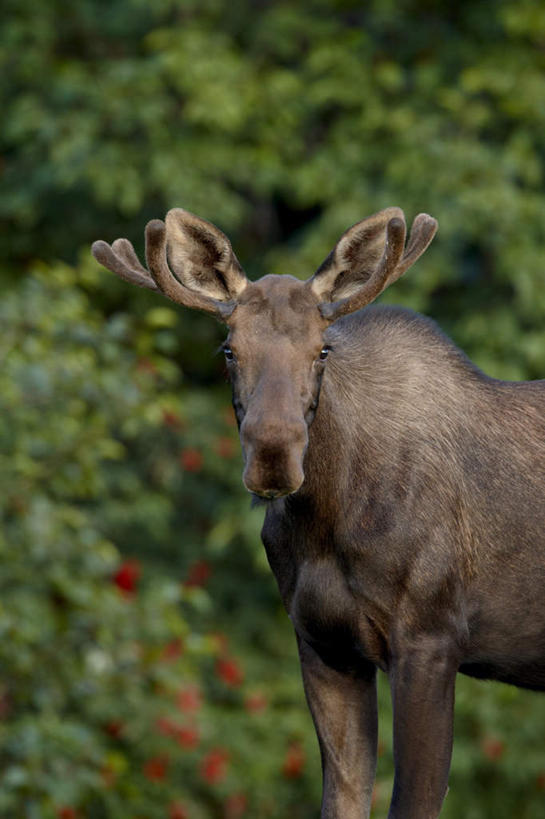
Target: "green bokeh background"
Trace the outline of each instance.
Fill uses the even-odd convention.
[[[128,236],[141,252],[145,222],[181,205],[218,224],[228,235],[250,278],[269,272],[309,276],[347,226],[382,207],[399,204],[410,219],[422,209],[439,218],[440,234],[414,269],[382,298],[431,314],[468,354],[491,375],[509,379],[545,377],[545,8],[539,0],[464,0],[451,7],[435,0],[309,0],[303,3],[208,0],[6,1],[0,35],[1,159],[0,455],[0,816],[16,819],[236,819],[240,817],[309,819],[318,815],[320,776],[316,743],[302,693],[294,641],[259,541],[262,510],[251,510],[240,480],[240,455],[218,346],[224,331],[215,322],[124,284],[97,266],[88,251],[92,240]],[[539,819],[545,815],[545,703],[539,695],[461,678],[457,688],[456,737],[450,787],[442,815],[450,819]],[[373,817],[385,819],[393,774],[388,685],[381,679],[381,744]]]

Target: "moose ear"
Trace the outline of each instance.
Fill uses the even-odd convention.
[[[221,302],[236,300],[247,285],[247,280],[227,238],[220,230],[211,223],[181,208],[175,208],[168,212],[165,219],[166,231],[166,249],[168,265],[176,277],[186,288],[208,298]]]
[[[408,245],[405,250],[406,227],[403,211],[395,206],[379,212],[349,228],[342,236],[333,250],[307,284],[322,303],[320,307],[323,316],[332,320],[358,309],[371,302],[390,284],[405,272],[427,248],[437,229],[437,221],[426,214],[419,214],[414,220]]]

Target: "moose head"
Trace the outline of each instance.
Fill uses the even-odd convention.
[[[415,218],[407,245],[405,220],[402,210],[392,206],[348,228],[313,276],[304,282],[288,275],[267,275],[255,282],[247,279],[226,236],[216,226],[180,208],[169,210],[164,221],[152,220],[146,227],[146,269],[141,265],[131,243],[122,237],[111,244],[97,240],[91,249],[97,261],[126,281],[164,294],[174,302],[209,313],[227,325],[229,332],[223,348],[233,390],[233,402],[239,427],[245,465],[242,479],[249,491],[268,500],[296,492],[304,482],[304,459],[308,441],[308,430],[317,409],[322,378],[330,349],[326,329],[339,318],[369,304],[388,286],[399,278],[424,252],[437,230],[437,221],[423,212]]]

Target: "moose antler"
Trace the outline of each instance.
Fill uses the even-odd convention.
[[[388,286],[398,279],[417,259],[429,245],[437,229],[437,220],[423,212],[414,218],[408,245],[405,248],[406,228],[403,212],[398,208],[388,208],[349,228],[341,238],[330,255],[308,283],[322,301],[320,311],[327,320],[333,321],[370,303]]]
[[[433,239],[438,228],[438,223],[436,219],[425,213],[420,213],[414,219],[412,225],[408,242],[402,257],[392,276],[387,282],[388,286],[394,282],[405,273],[408,268],[423,254]]]
[[[103,266],[130,283],[161,293],[176,303],[210,313],[223,321],[234,311],[237,298],[247,281],[227,239],[223,233],[212,224],[181,209],[172,209],[167,215],[166,225],[162,220],[152,220],[147,224],[145,232],[147,270],[140,262],[132,244],[127,238],[116,239],[111,246],[101,239],[92,244],[92,254]]]
[[[92,246],[92,254],[98,262],[121,278],[135,285],[156,291],[160,291],[149,272],[141,264],[131,242],[125,238],[119,238],[113,242],[111,246],[106,242],[102,240],[95,241]]]

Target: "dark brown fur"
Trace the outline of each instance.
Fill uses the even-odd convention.
[[[207,240],[214,235],[224,264],[225,297],[222,304],[213,267],[198,270],[199,292],[173,289],[161,258],[151,255],[151,278],[144,269],[122,267],[132,259],[132,249],[122,245],[123,259],[101,244],[96,255],[118,274],[138,284],[158,288],[180,301],[223,317],[229,327],[226,351],[245,461],[244,480],[250,490],[267,501],[262,540],[298,639],[305,690],[320,742],[324,780],[322,819],[358,819],[369,816],[377,744],[376,667],[388,673],[394,707],[395,780],[389,819],[436,819],[446,791],[451,751],[455,678],[457,671],[545,691],[545,382],[505,383],[485,376],[427,319],[404,309],[371,307],[355,312],[407,269],[431,241],[436,224],[423,213],[416,219],[406,250],[404,221],[398,209],[388,209],[349,229],[312,279],[304,283],[290,277],[267,276],[255,283],[244,283],[227,239],[207,222],[202,259],[216,257]],[[193,242],[198,240],[198,218],[177,210],[174,231],[181,235],[190,227]],[[190,264],[192,255],[181,247],[177,258]],[[164,247],[165,239],[157,233],[156,248]]]

